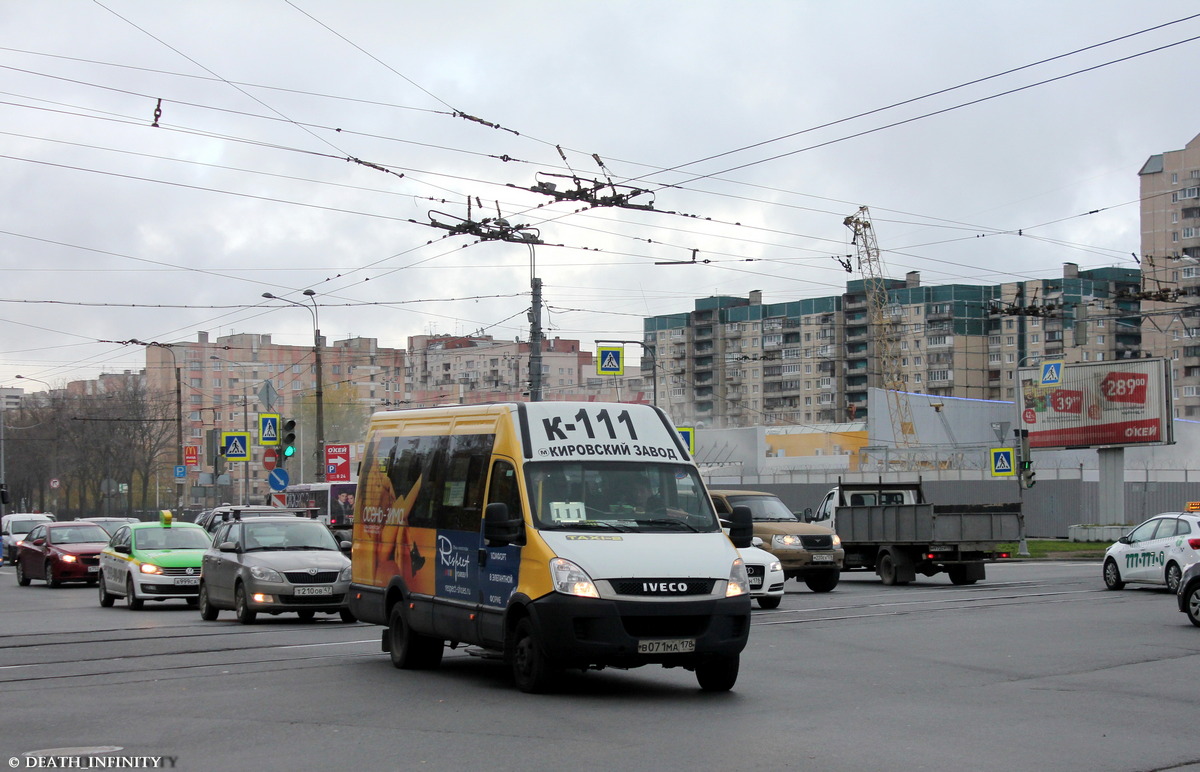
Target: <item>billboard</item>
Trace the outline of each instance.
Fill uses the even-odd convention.
[[[1058,361],[1044,361],[1035,367],[1020,368],[1019,373],[1021,388],[1019,426],[1029,432],[1030,449],[1053,449],[1107,447],[1174,443],[1172,407],[1168,365],[1166,359],[1137,359],[1069,364]]]

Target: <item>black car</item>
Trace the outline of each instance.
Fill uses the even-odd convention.
[[[288,516],[307,517],[307,510],[263,505],[223,505],[204,512],[197,518],[196,523],[212,534],[221,523],[234,519],[244,519],[256,517],[271,517]]]

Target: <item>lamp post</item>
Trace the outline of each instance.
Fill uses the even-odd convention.
[[[56,439],[55,446],[52,450],[50,476],[52,479],[57,477],[57,458],[58,448]],[[41,383],[46,386],[49,391],[53,391],[53,387],[47,382],[43,380],[17,374],[14,378],[24,380],[29,380]],[[57,493],[52,487],[52,498],[50,510],[56,512],[58,508]],[[3,469],[0,467],[0,476],[2,476]]]
[[[168,352],[172,359],[172,367],[175,377],[176,425],[175,466],[183,466],[183,414],[182,391],[182,374],[173,348],[174,344],[166,344],[154,341],[146,342],[131,338],[127,343],[144,346],[148,348],[161,348]],[[186,477],[181,479],[177,478],[176,486],[177,494],[176,511],[181,512],[184,506],[184,489],[187,481]]]
[[[250,464],[253,453],[251,447],[246,447],[247,459],[244,463],[242,486],[242,506],[249,505],[249,490]],[[248,437],[250,433],[248,421],[248,387],[244,374],[239,378],[242,382],[243,431]],[[228,361],[216,356],[210,356],[209,359],[225,363],[231,367],[236,367],[244,369],[245,365],[241,363]]]
[[[319,326],[318,308],[315,298],[316,292],[311,289],[305,289],[302,294],[308,297],[311,303],[311,308],[306,304],[286,298],[279,297],[269,292],[262,293],[263,298],[280,300],[309,310],[313,318],[314,336],[314,353],[316,372],[316,388],[315,392],[316,410],[316,469],[316,482],[321,483],[326,479],[323,390],[323,377],[321,351],[321,336]]]

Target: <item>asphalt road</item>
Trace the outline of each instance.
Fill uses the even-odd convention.
[[[941,576],[890,589],[866,574],[848,574],[834,592],[817,596],[793,581],[779,610],[756,612],[737,687],[729,694],[702,694],[690,672],[657,668],[567,674],[558,693],[534,697],[514,690],[502,666],[451,650],[437,672],[397,672],[379,648],[379,627],[268,617],[250,627],[238,625],[227,611],[210,624],[181,604],[149,604],[141,611],[99,608],[94,588],[18,587],[10,566],[0,570],[0,763],[35,769],[32,752],[66,748],[73,754],[106,747],[108,756],[164,757],[162,767],[186,770],[726,770],[739,768],[825,770],[1200,770],[1195,724],[1200,635],[1163,590],[1104,591],[1098,562],[1028,562],[990,566],[987,582],[956,588]]]

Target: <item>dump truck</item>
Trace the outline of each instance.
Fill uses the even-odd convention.
[[[954,585],[969,585],[986,578],[985,562],[1008,555],[997,550],[1001,543],[1020,539],[1020,503],[972,504],[935,504],[927,501],[920,482],[847,483],[839,480],[839,484],[827,493],[816,511],[805,509],[804,520],[834,529],[846,554],[842,570],[874,570],[885,586],[909,584],[919,574],[931,577],[944,571]]]

